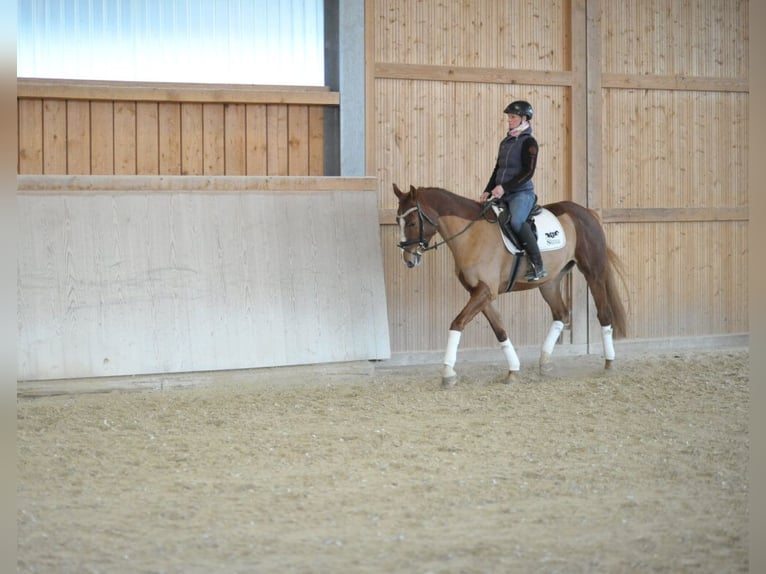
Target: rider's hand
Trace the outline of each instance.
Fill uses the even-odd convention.
[[[498,199],[502,197],[504,195],[505,191],[502,185],[496,185],[491,191],[491,197]]]
[[[485,202],[489,201],[493,199],[497,199],[501,198],[504,194],[504,188],[500,185],[496,185],[492,190],[488,191],[484,191],[481,196],[481,202]]]

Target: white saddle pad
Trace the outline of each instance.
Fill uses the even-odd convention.
[[[537,231],[537,241],[540,252],[557,250],[563,248],[566,244],[566,237],[562,225],[556,216],[551,212],[545,208],[541,208],[541,213],[533,217]],[[507,238],[498,225],[498,229],[505,245],[509,252],[514,253],[521,251]],[[491,207],[497,215],[501,210],[495,204]]]

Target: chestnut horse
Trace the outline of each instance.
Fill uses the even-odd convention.
[[[527,282],[522,271],[517,282],[511,279],[514,257],[503,244],[494,213],[489,216],[485,205],[440,188],[410,186],[410,191],[404,194],[395,183],[393,189],[399,200],[397,219],[401,229],[400,247],[407,267],[419,266],[424,252],[437,246],[427,246],[437,231],[453,253],[458,280],[470,294],[470,300],[451,323],[442,371],[442,385],[449,386],[456,382],[457,376],[454,369],[460,337],[465,326],[480,312],[486,317],[507,359],[509,370],[505,383],[517,380],[520,362],[493,301],[500,293],[538,288],[553,314],[553,322],[543,344],[540,359],[540,370],[548,368],[553,348],[569,317],[569,311],[562,297],[560,285],[563,278],[576,265],[585,277],[596,306],[598,319],[602,329],[602,339],[606,369],[610,368],[615,357],[613,338],[625,336],[625,311],[616,289],[615,270],[622,277],[621,264],[616,254],[607,246],[604,232],[594,212],[574,202],[563,201],[543,206],[559,219],[566,237],[565,245],[557,250],[542,253],[548,277],[535,282]]]

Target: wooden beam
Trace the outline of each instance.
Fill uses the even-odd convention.
[[[741,207],[713,207],[691,208],[620,208],[604,209],[600,214],[603,223],[641,223],[654,222],[658,223],[700,221],[749,221],[749,209],[746,205]]]
[[[660,223],[702,221],[749,221],[749,207],[690,208],[634,208],[597,210],[603,223]],[[396,209],[391,209],[379,209],[379,219],[381,225],[396,225]]]
[[[592,119],[589,114],[589,79],[588,32],[587,7],[586,0],[569,0],[569,34],[571,60],[570,65],[573,76],[573,83],[571,88],[568,142],[570,169],[570,199],[582,205],[588,205],[588,182],[593,173],[588,171],[588,158],[593,144],[600,142],[600,133],[592,131],[588,122]],[[589,312],[590,304],[587,282],[582,274],[570,274],[564,283],[564,296],[568,301],[571,312],[569,337],[566,333],[561,340],[573,344],[586,344],[591,345],[601,338],[596,336],[597,328],[589,323]],[[586,134],[584,146],[580,134]]]
[[[306,192],[329,191],[376,191],[378,179],[371,177],[358,178],[342,177],[239,176],[55,176],[20,175],[17,178],[17,188],[19,195],[36,195],[142,193],[150,192],[163,193],[227,193],[250,192]]]
[[[569,71],[543,71],[497,68],[467,67],[434,65],[399,64],[391,63],[375,63],[375,77],[379,78],[463,82],[489,83],[500,84],[520,84],[554,86],[571,86],[573,82],[573,74]]]
[[[628,74],[602,73],[602,88],[628,89],[673,90],[698,91],[733,92],[749,92],[749,85],[747,79],[709,77],[700,77],[680,75],[667,76]]]
[[[17,98],[53,98],[58,99],[150,101],[157,102],[196,102],[280,104],[296,104],[338,106],[340,102],[340,94],[323,87],[266,86],[249,85],[153,83],[17,78]]]

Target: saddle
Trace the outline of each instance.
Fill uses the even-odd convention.
[[[537,241],[538,246],[541,252],[555,250],[562,248],[566,245],[566,239],[563,228],[557,217],[553,213],[539,205],[536,201],[527,219]],[[503,205],[493,204],[492,208],[495,213],[504,243],[509,252],[516,254],[524,252],[521,242],[509,227],[510,214]]]

